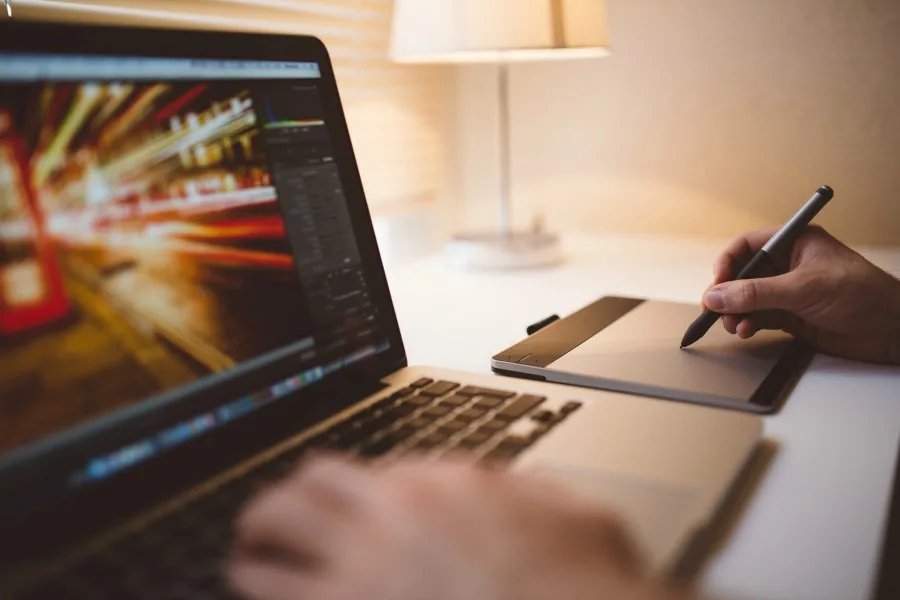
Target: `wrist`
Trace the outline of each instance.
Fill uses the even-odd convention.
[[[893,293],[889,294],[888,305],[888,360],[891,364],[900,365],[900,280],[894,279],[892,289]]]
[[[602,577],[598,581],[590,582],[581,582],[567,589],[565,594],[558,594],[566,585],[559,588],[551,595],[541,597],[546,598],[556,598],[565,597],[569,599],[599,600],[597,598],[614,598],[618,600],[700,600],[691,590],[671,587],[650,580],[620,579],[613,579]]]

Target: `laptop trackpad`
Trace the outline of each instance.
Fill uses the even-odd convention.
[[[699,494],[691,488],[596,470],[569,467],[534,461],[527,469],[560,479],[580,492],[596,499],[599,505],[606,507],[623,518],[638,542],[645,557],[649,560],[651,569],[655,570],[669,568],[673,560],[677,559],[681,544],[685,543],[697,524],[696,518],[699,504]]]

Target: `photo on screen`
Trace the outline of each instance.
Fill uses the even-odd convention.
[[[0,90],[0,365],[0,454],[30,441],[212,373],[219,372],[310,335],[310,319],[275,190],[264,138],[267,127],[324,125],[320,114],[305,115],[294,106],[267,99],[261,108],[247,87],[227,81],[52,83],[5,85]]]

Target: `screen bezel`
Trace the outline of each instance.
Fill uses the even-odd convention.
[[[153,498],[190,484],[239,458],[234,455],[261,449],[342,410],[372,392],[381,378],[406,365],[406,357],[396,316],[328,51],[316,37],[135,27],[93,26],[14,21],[0,23],[0,52],[119,56],[263,60],[319,63],[321,74],[319,82],[327,123],[373,302],[379,309],[390,348],[333,374],[328,378],[228,426],[212,432],[116,476],[83,489],[48,496],[40,495],[41,487],[62,474],[74,461],[116,449],[121,441],[138,438],[182,417],[247,393],[252,393],[296,373],[296,361],[284,360],[239,377],[222,377],[215,389],[203,388],[151,415],[117,424],[114,428],[93,432],[29,460],[27,470],[0,476],[0,490],[18,489],[21,501],[33,489],[37,501],[4,506],[5,496],[0,499],[0,526],[17,528],[37,524],[42,529],[79,529],[51,517],[61,511],[72,516],[74,510],[89,512],[78,516],[83,528],[94,528],[110,518],[135,512]],[[154,495],[141,482],[154,481]]]

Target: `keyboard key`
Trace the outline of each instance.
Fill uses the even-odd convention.
[[[438,431],[451,435],[455,434],[467,428],[468,427],[468,423],[461,421],[454,420],[443,424],[438,427]]]
[[[453,419],[446,422],[441,425],[444,427],[459,427],[460,430],[468,427],[472,424],[472,419],[468,419],[457,414],[458,415],[454,415]]]
[[[497,419],[493,419],[482,424],[479,428],[479,430],[494,432],[502,430],[509,426],[510,421]]]
[[[508,406],[498,413],[499,416],[511,419],[519,419],[547,399],[545,397],[526,394],[518,398]]]
[[[506,462],[514,458],[529,446],[530,442],[516,438],[507,438],[483,456],[479,462],[486,463]]]
[[[419,407],[430,405],[434,400],[434,398],[427,396],[416,396],[412,397],[405,401],[404,403]]]
[[[421,450],[429,450],[437,447],[445,443],[447,439],[446,435],[438,433],[433,433],[419,440],[414,444],[414,448]]]
[[[450,392],[459,387],[458,383],[446,381],[439,381],[432,384],[426,388],[419,391],[419,395],[437,397],[445,395]]]
[[[477,431],[470,434],[461,440],[461,446],[465,448],[474,448],[486,442],[493,436],[485,432]]]
[[[517,453],[506,448],[502,448],[498,446],[494,448],[484,455],[479,461],[482,464],[486,463],[488,464],[500,462],[507,462],[515,457]]]
[[[470,397],[462,396],[455,394],[451,396],[440,401],[440,405],[452,407],[458,407],[468,403],[471,399]]]
[[[415,388],[423,388],[429,385],[433,382],[433,379],[425,378],[421,378],[410,384],[410,387]]]
[[[417,388],[412,386],[408,386],[410,387],[403,388],[394,393],[392,396],[398,399],[406,397],[415,393]]]
[[[398,398],[393,395],[377,401],[370,406],[371,409],[376,410],[386,410],[394,404]]]
[[[333,434],[327,436],[320,448],[333,451],[341,451],[350,450],[353,446],[358,437],[355,430],[353,430],[341,435]]]
[[[532,419],[536,421],[541,423],[548,424],[554,422],[557,418],[555,414],[549,411],[538,411],[531,416]]]
[[[487,397],[481,397],[475,402],[474,406],[487,409],[492,409],[497,407],[504,403],[502,399]]]
[[[389,412],[389,414],[396,417],[403,417],[408,416],[412,414],[418,410],[418,407],[411,404],[406,403],[393,407]]]
[[[362,432],[369,432],[364,435],[369,435],[375,431],[395,424],[397,420],[396,416],[392,413],[386,413],[374,419],[367,421],[361,431]]]
[[[359,449],[360,454],[367,457],[376,457],[385,454],[400,442],[389,434],[373,442],[368,442]]]
[[[419,431],[409,425],[404,425],[388,433],[386,437],[389,437],[397,443],[405,442],[412,437]]]
[[[359,429],[362,425],[361,421],[351,417],[351,419],[340,422],[321,434],[321,442],[327,444],[336,440],[344,437]]]
[[[532,440],[528,438],[519,436],[508,436],[501,441],[497,448],[504,451],[517,453],[520,452],[532,444]]]
[[[484,396],[504,399],[508,399],[516,396],[516,392],[482,387],[470,386],[466,386],[457,392],[459,395],[472,396]]]
[[[483,409],[471,408],[465,410],[461,412],[456,415],[456,419],[468,422],[474,421],[484,416],[486,413]]]
[[[437,418],[448,414],[452,412],[451,408],[442,406],[435,406],[423,411],[422,416],[427,417]]]
[[[582,403],[578,401],[569,401],[561,408],[561,412],[565,415],[567,415],[579,409],[582,405]]]
[[[372,407],[350,418],[355,422],[353,423],[358,423],[364,426],[370,422],[378,419],[384,416],[387,411],[381,408]]]
[[[408,422],[408,425],[418,430],[425,428],[432,424],[433,420],[428,418],[419,417]]]

